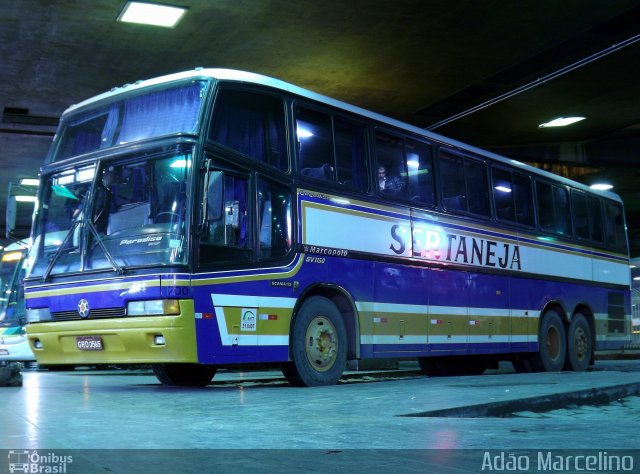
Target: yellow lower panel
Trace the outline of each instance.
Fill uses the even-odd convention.
[[[174,363],[197,363],[195,324],[192,301],[185,300],[180,302],[181,312],[180,316],[166,316],[138,317],[31,324],[27,326],[29,344],[39,364],[71,364],[75,365],[92,364]],[[102,341],[103,349],[99,351],[79,350],[76,344],[77,336],[98,336]],[[164,336],[164,345],[158,345],[153,342],[156,335]],[[43,348],[36,348],[34,343],[39,340]]]

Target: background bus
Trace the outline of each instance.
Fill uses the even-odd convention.
[[[65,112],[40,177],[39,204],[34,220],[32,263],[26,285],[29,342],[41,364],[152,364],[161,382],[174,385],[207,385],[220,365],[265,362],[282,364],[284,376],[295,385],[331,385],[340,378],[347,359],[418,358],[424,373],[435,375],[480,373],[499,360],[512,360],[518,371],[585,369],[593,362],[595,350],[619,350],[630,337],[630,275],[623,206],[616,194],[590,191],[586,186],[271,78],[230,70],[197,70],[125,86],[72,107]]]
[[[26,240],[6,246],[0,254],[0,361],[17,361],[28,362],[36,360],[28,344],[25,328],[26,318],[24,299],[24,288],[23,281],[25,274],[25,267],[28,248]]]

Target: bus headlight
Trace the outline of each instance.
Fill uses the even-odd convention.
[[[27,319],[28,323],[50,321],[51,319],[51,314],[49,308],[37,308],[35,309],[27,309],[26,311]]]
[[[179,315],[180,313],[179,300],[149,300],[147,301],[132,301],[127,303],[127,316],[169,315]]]

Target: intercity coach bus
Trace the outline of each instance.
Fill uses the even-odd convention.
[[[222,69],[199,69],[119,87],[73,106],[64,113],[41,174],[26,287],[29,342],[40,364],[151,364],[158,379],[168,385],[207,386],[220,366],[261,363],[280,364],[285,377],[294,385],[308,386],[336,384],[350,359],[414,358],[428,375],[478,374],[501,360],[511,360],[518,371],[586,370],[594,361],[596,351],[620,349],[630,338],[630,272],[623,206],[620,198],[477,148],[262,75]]]
[[[28,344],[25,328],[26,322],[23,281],[28,249],[28,242],[20,241],[9,245],[0,252],[0,362],[9,361],[32,362],[35,358]]]

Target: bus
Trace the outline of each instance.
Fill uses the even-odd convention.
[[[9,245],[0,252],[0,363],[7,361],[32,362],[36,360],[29,346],[25,330],[26,320],[23,285],[23,279],[25,275],[25,265],[27,260],[28,242],[20,241]]]
[[[66,109],[42,169],[32,234],[33,246],[25,286],[29,342],[40,364],[150,364],[162,384],[206,386],[219,368],[244,364],[279,364],[286,379],[296,386],[332,385],[339,380],[348,361],[382,358],[415,359],[427,375],[478,374],[502,360],[511,361],[519,372],[585,370],[594,362],[596,351],[618,350],[631,338],[630,271],[623,203],[617,194],[593,191],[579,183],[278,80],[253,73],[221,69],[198,69],[118,87]]]

